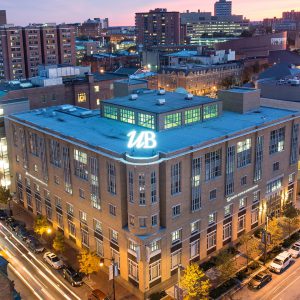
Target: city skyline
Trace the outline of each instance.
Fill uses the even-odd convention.
[[[75,0],[76,6],[73,5],[74,1],[66,0],[62,2],[57,0],[49,2],[38,2],[31,0],[26,1],[26,6],[24,2],[19,0],[12,2],[4,0],[0,8],[7,10],[7,15],[8,23],[12,23],[16,25],[26,25],[30,23],[54,22],[58,23],[67,22],[82,22],[88,18],[101,17],[99,18],[109,17],[111,26],[126,25],[134,25],[134,16],[135,12],[140,12],[159,7],[167,8],[170,11],[177,11],[182,12],[187,10],[194,11],[200,10],[213,12],[213,5],[216,0],[210,0],[200,5],[198,1],[192,0],[185,1],[183,5],[181,0],[170,1],[154,0],[150,2],[133,0],[121,2],[114,0],[108,3],[106,1],[104,9],[102,6],[105,2],[94,0]],[[288,0],[283,2],[278,0],[266,0],[262,2],[257,0],[252,0],[250,4],[248,0],[233,0],[233,14],[242,14],[246,17],[254,21],[261,20],[264,18],[277,17],[281,16],[282,11],[300,10],[299,0]],[[117,12],[114,7],[118,7]]]

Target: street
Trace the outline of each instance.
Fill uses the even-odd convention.
[[[294,260],[294,261],[283,273],[279,275],[272,273],[272,281],[259,290],[257,291],[252,291],[246,286],[235,294],[233,295],[232,299],[237,300],[249,299],[254,300],[284,300],[286,299],[291,300],[295,299],[300,299],[300,291],[299,287],[300,283],[300,258]]]
[[[67,299],[70,300],[83,300],[87,298],[91,291],[91,289],[86,285],[77,288],[73,288],[68,282],[64,280],[59,271],[54,270],[43,262],[41,253],[37,255],[30,252],[14,235],[9,232],[2,223],[0,226],[0,250],[4,251],[10,264],[8,272],[12,275],[11,279],[18,278],[15,284],[21,286],[24,294],[27,295],[26,299],[53,300]]]

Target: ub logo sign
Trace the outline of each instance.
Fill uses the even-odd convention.
[[[129,137],[128,148],[147,149],[152,149],[156,147],[157,146],[156,137],[155,133],[151,131],[143,131],[139,133],[138,133],[135,131],[131,131],[127,136]]]

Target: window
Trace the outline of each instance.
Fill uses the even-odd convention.
[[[218,116],[218,104],[214,104],[212,105],[207,105],[203,107],[203,120],[207,120],[211,118],[214,118]]]
[[[85,198],[85,194],[83,189],[79,188],[79,194],[80,198],[84,199]]]
[[[208,219],[208,224],[211,225],[215,223],[216,223],[217,219],[217,212],[212,212],[214,213],[209,214]]]
[[[117,120],[118,118],[118,109],[116,107],[109,105],[104,105],[104,110],[103,115],[104,117]]]
[[[247,198],[245,197],[240,199],[239,200],[239,209],[242,209],[246,207],[246,202]]]
[[[34,171],[37,172],[38,172],[38,167],[35,163],[34,165]]]
[[[74,165],[75,175],[82,179],[87,180],[88,180],[88,173],[87,158],[87,154],[83,152],[76,149],[74,149]]]
[[[245,214],[243,215],[238,217],[238,232],[240,232],[245,229],[245,220],[246,216]]]
[[[295,180],[295,173],[291,173],[293,174],[289,174],[288,179],[288,183],[293,183]]]
[[[116,216],[116,206],[112,205],[113,204],[109,204],[109,211],[111,215]]]
[[[221,176],[222,158],[222,149],[218,149],[218,150],[208,153],[205,154],[205,178],[206,180],[210,180],[215,178],[219,176]]]
[[[198,219],[197,221],[190,223],[191,235],[192,233],[192,235],[197,233],[200,232],[200,222]]]
[[[214,247],[216,246],[216,230],[213,231],[207,234],[207,250],[209,250]]]
[[[50,140],[50,163],[55,166],[57,167],[61,167],[61,154],[60,143],[54,140]]]
[[[181,162],[180,162],[171,166],[171,195],[173,195],[177,194],[181,192]]]
[[[116,194],[116,174],[115,165],[110,163],[107,163],[107,178],[108,192],[109,192],[114,195]]]
[[[223,241],[225,241],[229,239],[230,237],[231,239],[232,233],[232,222],[230,222],[224,225],[223,226]]]
[[[266,192],[268,193],[275,192],[280,189],[281,189],[282,185],[283,178],[282,177],[277,179],[276,179],[272,181],[267,184],[267,190]]]
[[[276,153],[281,152],[284,150],[285,132],[285,127],[283,127],[276,130],[271,131],[270,135],[270,139],[269,152],[270,155]]]
[[[260,191],[255,191],[253,194],[253,203],[255,203],[259,201],[260,201]]]
[[[158,215],[153,215],[151,218],[152,227],[154,227],[158,225]]]
[[[234,193],[234,180],[235,160],[235,146],[229,146],[228,148],[227,146],[226,157],[226,168],[225,187],[225,197]]]
[[[90,157],[89,159],[90,173],[90,192],[91,206],[96,209],[100,210],[101,208],[100,194],[99,185],[99,174],[98,159],[93,157]]]
[[[54,196],[55,202],[56,207],[61,208],[62,208],[61,198],[57,196]]]
[[[56,175],[54,175],[54,183],[58,185],[59,185],[60,181],[58,176]]]
[[[120,256],[119,251],[115,250],[116,249],[111,248],[111,256],[114,260],[114,261],[117,266],[119,270],[120,268]]]
[[[129,215],[129,223],[131,226],[135,226],[135,217],[133,215]]]
[[[136,254],[138,247],[138,245],[133,241],[129,239],[128,246],[128,250],[130,250]]]
[[[157,279],[161,277],[161,260],[158,260],[151,264],[149,264],[149,282],[155,281]]]
[[[110,240],[116,244],[118,244],[118,232],[112,229],[110,229]]]
[[[135,262],[128,258],[128,276],[137,282],[138,282],[139,278],[139,274],[138,274],[139,272],[138,263]]]
[[[69,215],[73,216],[74,214],[74,208],[72,204],[68,203],[66,203],[67,213]]]
[[[252,208],[251,215],[251,225],[253,225],[253,224],[258,222],[259,212],[258,206],[257,208],[253,209]]]
[[[291,165],[295,164],[298,160],[298,144],[299,128],[299,124],[293,124],[292,131],[291,144],[290,159],[290,163]]]
[[[146,205],[146,201],[145,188],[145,175],[144,173],[140,173],[138,176],[139,192],[139,205]]]
[[[254,181],[258,181],[261,180],[262,176],[262,171],[263,153],[263,144],[264,138],[263,136],[259,136],[256,140],[255,155],[255,160],[254,177]]]
[[[16,155],[16,162],[19,162],[20,160],[20,159],[19,155]]]
[[[171,233],[171,239],[172,243],[176,243],[180,241],[181,241],[182,230],[180,229],[177,230]]]
[[[279,162],[275,162],[274,164],[273,162],[273,171],[278,171],[279,170],[279,166],[280,166]]]
[[[172,207],[172,217],[178,217],[180,215],[181,211],[181,206],[180,204]]]
[[[245,140],[237,143],[237,166],[238,168],[243,167],[251,163],[251,139],[249,138]]]
[[[105,256],[104,255],[103,241],[102,243],[102,241],[96,238],[95,237],[96,249],[96,254],[101,257]]]
[[[133,111],[126,109],[120,109],[120,121],[132,124],[135,124],[135,115],[134,111]]]
[[[129,202],[132,203],[134,202],[134,196],[133,192],[134,194],[133,187],[133,175],[132,171],[129,171],[128,174],[128,186],[129,198]]]
[[[217,195],[217,190],[215,189],[213,190],[211,190],[209,194],[209,200],[212,200],[216,199]]]
[[[79,216],[80,222],[85,223],[87,223],[87,213],[82,211],[79,211]]]
[[[46,216],[49,221],[53,220],[52,219],[52,210],[51,206],[46,205],[45,207],[46,211]]]
[[[98,85],[97,85],[95,86],[94,87],[94,92],[99,92],[99,90],[100,90]]]
[[[190,259],[192,259],[200,255],[200,242],[201,241],[197,240],[190,243]]]
[[[94,231],[102,234],[103,229],[102,228],[102,224],[99,220],[95,219],[93,219],[93,227]]]
[[[146,228],[146,219],[148,218],[144,217],[139,217],[139,227],[142,228]]]
[[[76,237],[76,228],[73,222],[69,220],[68,221],[68,227],[69,235],[74,238]]]
[[[82,92],[80,93],[78,93],[77,98],[78,103],[82,103],[87,101],[86,94],[87,93]]]
[[[198,211],[201,207],[201,189],[200,185],[201,175],[201,158],[196,158],[192,160],[192,182],[191,187],[192,191],[191,192],[192,196],[192,200],[191,207],[192,212]]]
[[[151,204],[153,204],[157,202],[157,190],[156,177],[156,173],[154,170],[151,174],[151,184],[150,182],[151,186]]]
[[[243,176],[241,179],[241,186],[243,186],[247,184],[247,176]]]
[[[185,113],[185,124],[189,124],[201,121],[201,109],[199,108],[194,108],[196,109],[186,110]]]
[[[98,97],[96,100],[96,105],[99,106],[100,106],[100,99]]]
[[[59,228],[64,229],[63,215],[58,212],[56,214],[57,224]]]
[[[171,270],[172,270],[178,267],[181,263],[181,249],[176,251],[172,253],[171,254]]]
[[[82,245],[86,246],[84,247],[89,247],[89,235],[88,231],[87,231],[82,228],[81,229],[81,239]]]
[[[181,126],[181,113],[173,113],[175,114],[170,114],[165,116],[164,123],[164,128],[167,129],[175,127]]]
[[[38,135],[35,133],[29,132],[29,145],[30,153],[35,156],[38,156],[39,152],[39,140],[38,142],[39,138]]]
[[[140,113],[138,113],[138,125],[144,127],[152,129],[155,129],[154,120],[154,116],[146,114]]]
[[[233,204],[228,204],[230,205],[225,206],[224,211],[224,217],[228,217],[228,216],[232,215],[233,211]]]

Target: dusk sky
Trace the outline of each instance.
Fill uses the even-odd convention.
[[[0,9],[7,9],[7,14],[8,22],[17,25],[25,25],[29,23],[46,22],[81,22],[89,18],[99,17],[101,18],[108,17],[110,20],[110,25],[134,25],[134,13],[144,11],[158,7],[182,12],[186,10],[195,11],[199,9],[202,11],[213,11],[213,5],[215,0],[128,0],[48,0],[0,0]],[[300,10],[300,0],[233,0],[233,13],[238,14],[243,14],[252,20],[260,20],[266,17],[280,16],[282,11],[291,10]]]

